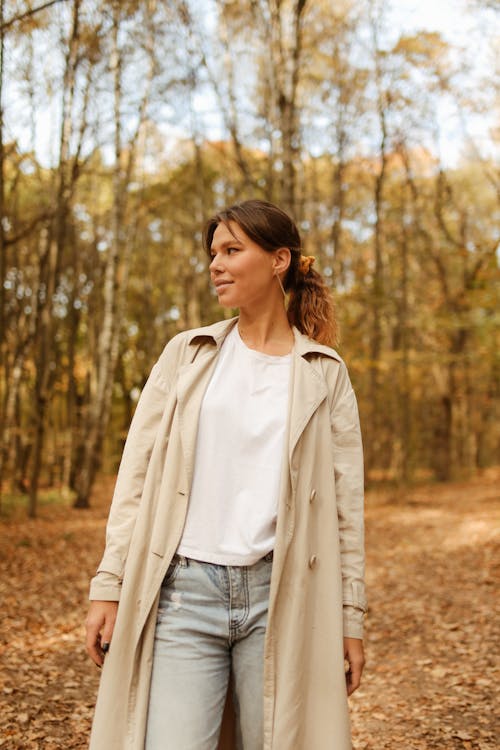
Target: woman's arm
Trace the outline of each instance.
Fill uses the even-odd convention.
[[[106,528],[106,543],[104,555],[98,567],[97,575],[91,582],[91,599],[119,599],[123,571],[142,493],[146,473],[168,393],[168,386],[163,377],[160,362],[156,362],[142,392],[134,414],[123,451]]]
[[[98,567],[97,574],[91,581],[89,597],[91,601],[86,624],[87,632],[87,650],[96,664],[101,665],[112,636],[121,590],[122,579],[130,542],[135,524],[147,469],[165,406],[165,402],[176,372],[180,348],[183,338],[182,333],[170,341],[152,370],[139,399],[129,431],[120,464],[106,529],[106,545],[104,555]]]
[[[332,440],[336,491],[343,590],[344,620],[344,637],[348,639],[363,639],[363,615],[366,610],[364,579],[364,481],[362,442],[357,403],[345,365],[342,362],[335,386],[331,407]]]
[[[366,608],[364,581],[364,473],[362,441],[356,398],[344,363],[342,363],[338,375],[331,404],[331,417],[332,439],[339,535],[343,592],[344,657],[348,665],[346,673],[346,688],[349,696],[359,687],[364,664],[363,635],[363,619]]]
[[[169,391],[177,370],[181,348],[185,339],[184,334],[179,334],[168,343],[152,370],[142,392],[131,423],[121,460],[106,528],[106,543],[104,555],[98,567],[97,576],[92,580],[90,599],[103,600],[119,600],[122,578],[131,538],[143,489],[144,480]]]

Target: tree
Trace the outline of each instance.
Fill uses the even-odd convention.
[[[124,15],[120,2],[113,2],[111,66],[113,81],[114,107],[114,156],[111,240],[105,267],[103,293],[103,315],[98,341],[96,368],[95,391],[91,393],[81,463],[75,482],[76,496],[75,507],[88,507],[90,493],[99,463],[99,458],[109,419],[113,386],[119,351],[125,291],[128,278],[130,258],[130,237],[125,227],[126,203],[128,190],[133,176],[139,136],[145,122],[155,68],[153,19],[156,3],[152,0],[145,8],[150,12],[146,45],[149,65],[137,114],[137,124],[127,144],[123,143],[122,129],[123,107],[122,83],[123,73],[123,50],[120,46],[119,38],[120,28]]]

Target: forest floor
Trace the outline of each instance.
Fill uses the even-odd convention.
[[[489,471],[466,483],[428,484],[404,490],[369,491],[367,498],[367,581],[370,607],[366,622],[366,668],[362,687],[350,700],[355,750],[403,750],[438,749],[492,750],[500,746],[500,662],[500,600],[496,586],[500,577],[500,471]],[[4,750],[52,750],[86,748],[100,671],[87,658],[83,644],[88,582],[101,555],[112,480],[100,480],[89,511],[53,505],[41,508],[38,520],[11,516],[0,523],[0,748]]]

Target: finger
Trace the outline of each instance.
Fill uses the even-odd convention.
[[[362,661],[351,661],[349,670],[346,674],[347,692],[349,696],[357,689],[358,689],[361,683],[361,678],[364,662]]]
[[[97,620],[88,619],[86,623],[86,646],[88,654],[97,666],[102,666],[103,662],[103,653],[101,647],[101,636],[99,632],[101,626],[101,622]]]
[[[108,651],[111,643],[116,617],[115,613],[114,615],[107,615],[104,625],[101,632],[101,650],[105,653]]]
[[[100,635],[93,636],[88,634],[87,637],[86,644],[87,652],[92,660],[97,666],[101,667],[104,659],[102,650],[100,646]]]

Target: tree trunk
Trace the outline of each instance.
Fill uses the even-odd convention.
[[[296,180],[296,160],[300,149],[297,98],[302,46],[302,18],[307,0],[296,0],[293,4],[292,37],[288,45],[284,36],[289,19],[283,18],[286,10],[278,0],[270,0],[271,34],[271,53],[276,101],[277,125],[281,135],[281,180],[280,201],[284,209],[294,215],[297,209]]]
[[[45,430],[45,419],[47,404],[49,396],[49,386],[51,378],[50,363],[52,336],[52,301],[55,293],[58,246],[55,238],[51,237],[47,230],[41,234],[41,252],[40,277],[42,281],[38,300],[37,329],[37,371],[35,385],[35,430],[32,451],[32,461],[29,488],[28,515],[33,518],[36,516],[39,482],[42,462],[42,453]]]
[[[107,423],[116,361],[114,356],[117,349],[114,339],[118,336],[116,315],[117,303],[117,270],[123,232],[122,220],[123,216],[122,208],[124,199],[122,192],[125,188],[122,177],[121,94],[122,58],[118,40],[120,21],[120,11],[118,3],[113,2],[113,45],[111,61],[114,84],[114,116],[115,134],[114,138],[115,160],[113,178],[112,242],[107,252],[103,292],[104,306],[98,346],[96,391],[92,395],[89,407],[89,421],[85,438],[83,458],[76,484],[75,508],[89,508],[89,497],[98,466],[99,452]]]
[[[66,397],[66,416],[65,435],[62,464],[62,481],[63,491],[68,495],[72,485],[73,465],[77,451],[78,439],[81,429],[81,412],[80,405],[81,399],[78,393],[77,381],[75,375],[75,361],[77,341],[81,315],[81,310],[75,306],[80,275],[83,269],[83,259],[75,237],[71,237],[70,245],[72,256],[71,267],[73,271],[73,281],[68,306],[68,360],[66,369],[68,382]],[[91,97],[92,81],[92,66],[89,65],[83,99],[83,104],[75,156],[72,161],[71,176],[73,183],[78,172],[81,153],[84,137],[88,122],[87,117]]]
[[[37,320],[39,325],[37,336],[38,348],[36,358],[37,365],[35,391],[36,425],[30,481],[28,513],[33,518],[36,514],[39,481],[41,469],[47,407],[50,397],[50,387],[51,376],[50,363],[54,334],[54,323],[52,307],[64,244],[71,191],[71,185],[68,173],[70,139],[72,130],[72,111],[77,67],[79,63],[78,55],[79,37],[79,15],[81,0],[74,0],[72,12],[72,24],[66,59],[63,85],[62,116],[60,142],[58,186],[54,226],[54,233],[50,236],[45,273],[40,275],[44,280],[44,288],[39,295]]]
[[[411,390],[409,370],[408,304],[408,249],[410,241],[403,216],[401,246],[401,297],[398,307],[398,318],[399,344],[401,355],[399,379],[399,436],[401,448],[399,481],[406,485],[411,479],[411,461],[413,445],[411,427]]]
[[[89,508],[89,498],[99,465],[100,454],[110,415],[114,378],[119,354],[120,324],[124,316],[125,293],[128,277],[132,242],[130,236],[126,237],[124,228],[127,190],[133,175],[139,134],[146,117],[155,67],[154,52],[154,28],[150,26],[147,43],[150,65],[144,86],[144,92],[139,106],[137,127],[127,146],[128,157],[125,170],[123,166],[124,150],[122,140],[121,120],[123,59],[119,44],[119,32],[121,16],[120,3],[113,3],[113,42],[112,61],[114,97],[114,121],[115,127],[114,140],[115,160],[113,177],[112,239],[106,262],[103,294],[104,308],[98,344],[96,390],[92,395],[89,407],[89,418],[83,448],[81,467],[75,482],[76,495],[75,508]],[[152,18],[155,3],[151,2],[151,14]]]
[[[5,203],[5,183],[4,174],[5,166],[3,132],[4,134],[3,119],[3,89],[4,67],[4,0],[0,0],[0,444],[4,444],[3,428],[5,423],[3,405],[5,399],[1,397],[2,389],[2,377],[4,381],[3,388],[7,391],[8,385],[5,375],[5,294],[4,283],[6,272],[6,249],[4,227]],[[0,470],[0,509],[2,494],[2,474]]]
[[[372,437],[368,447],[367,463],[369,467],[373,466],[380,446],[380,419],[381,415],[380,390],[380,363],[382,348],[382,322],[384,298],[383,263],[384,229],[384,218],[383,195],[386,173],[387,155],[386,157],[387,135],[385,104],[383,93],[379,88],[378,97],[378,112],[381,134],[379,158],[380,166],[375,180],[374,197],[375,222],[373,239],[374,261],[370,303],[371,307],[370,371],[370,386],[369,391],[372,417],[371,422]]]

